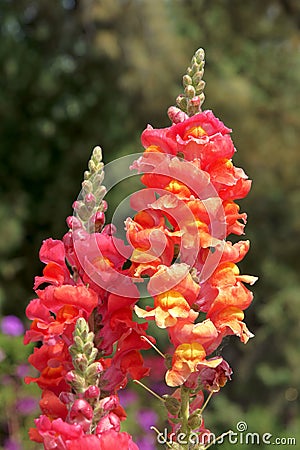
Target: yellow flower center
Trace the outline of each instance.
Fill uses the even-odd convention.
[[[205,135],[207,135],[206,131],[200,126],[195,126],[197,127],[193,127],[185,132],[184,137],[184,139],[188,139],[186,138],[191,137],[199,138]]]

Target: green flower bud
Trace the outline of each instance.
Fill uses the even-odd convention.
[[[183,86],[185,87],[189,85],[192,85],[193,81],[191,77],[190,76],[186,74],[186,75],[183,76]]]
[[[88,333],[88,326],[86,320],[82,317],[81,317],[77,320],[75,328],[75,334],[79,336],[83,333],[85,332]]]
[[[80,336],[76,335],[75,337],[74,335],[74,343],[72,347],[75,347],[77,351],[80,350],[80,352],[83,348],[84,344]]]
[[[90,159],[88,163],[88,167],[91,174],[92,173],[96,171],[96,165],[94,161],[95,160]]]
[[[92,351],[94,347],[93,342],[88,341],[88,342],[85,343],[83,347],[82,353],[83,353],[87,356],[85,357],[89,357],[91,352]]]
[[[186,97],[182,94],[181,94],[177,97],[176,102],[177,104],[180,109],[185,112],[187,107],[187,101]]]
[[[102,200],[106,193],[106,189],[105,187],[100,185],[96,190],[94,193],[94,194],[96,198],[98,203]]]
[[[85,372],[88,366],[88,360],[85,354],[81,353],[78,353],[74,358],[73,363],[75,368],[80,371],[83,372]]]
[[[201,426],[202,422],[202,416],[201,411],[202,410],[198,409],[193,412],[193,414],[189,417],[188,421],[188,425],[192,431],[193,430],[197,429]]]
[[[88,361],[89,365],[93,363],[95,360],[98,354],[98,350],[95,348],[93,348],[89,356],[88,357]]]
[[[196,91],[194,87],[191,85],[187,85],[189,86],[186,86],[184,91],[186,95],[189,99],[191,99],[196,95]]]
[[[74,390],[78,393],[84,393],[87,387],[86,384],[85,378],[77,374],[75,374],[75,377],[71,384]]]
[[[196,93],[199,94],[202,92],[206,84],[205,81],[201,80],[198,84],[195,85]]]
[[[92,158],[97,161],[100,162],[102,161],[102,150],[100,146],[96,146],[93,150],[92,154]]]
[[[95,384],[95,381],[99,375],[99,363],[95,362],[88,366],[85,373],[86,380],[90,383],[88,384]]]
[[[195,52],[195,59],[199,62],[200,62],[204,61],[205,55],[204,49],[200,48]]]
[[[178,399],[168,395],[163,395],[163,397],[165,400],[165,406],[169,413],[175,416],[178,414],[181,406],[181,404]]]
[[[86,180],[82,182],[82,187],[85,193],[91,193],[93,190],[93,185],[91,181],[90,180]]]
[[[199,69],[193,76],[192,78],[193,82],[193,84],[194,86],[198,84],[202,79],[204,72],[204,70],[199,71]]]

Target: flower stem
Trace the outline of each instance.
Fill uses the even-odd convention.
[[[165,403],[165,399],[160,396],[148,387],[138,380],[131,380],[135,383],[141,386],[142,387],[158,399],[164,403]]]
[[[141,339],[144,340],[151,345],[154,350],[161,356],[164,358],[165,358],[165,356],[151,341],[145,336],[141,336]]]
[[[211,392],[210,393],[207,398],[201,409],[201,414],[202,414],[209,402],[211,398],[214,393],[213,391]]]
[[[189,392],[183,385],[181,388],[181,420],[182,418],[181,432],[185,435],[184,439],[186,443],[182,445],[182,448],[188,450],[189,448],[189,438],[190,430],[188,425],[189,413]]]

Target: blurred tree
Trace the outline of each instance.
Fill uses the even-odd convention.
[[[169,8],[158,0],[154,9],[149,3],[130,1],[88,1],[56,0],[50,3],[44,0],[28,0],[9,1],[1,0],[1,37],[0,60],[1,64],[0,85],[3,94],[0,101],[0,152],[1,156],[0,171],[3,199],[0,209],[1,244],[0,271],[1,287],[0,298],[4,312],[15,312],[20,314],[28,299],[34,274],[39,272],[37,253],[41,241],[50,235],[59,239],[66,230],[64,218],[72,212],[71,205],[78,192],[83,171],[93,146],[99,144],[104,147],[106,163],[121,154],[139,152],[138,135],[149,120],[161,120],[180,76],[175,69],[180,63],[182,41],[176,37],[176,29],[168,18]],[[177,49],[174,56],[173,46],[175,42]],[[113,205],[118,201],[115,194]]]

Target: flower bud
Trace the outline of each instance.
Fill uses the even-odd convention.
[[[77,320],[75,330],[75,334],[78,336],[83,335],[81,334],[86,333],[87,334],[89,330],[88,327],[86,320],[82,317],[81,317]]]
[[[96,190],[94,193],[95,196],[97,200],[97,202],[101,202],[99,201],[103,199],[103,198],[106,193],[106,188],[104,186],[100,185]],[[99,182],[98,184],[100,184]]]
[[[63,403],[67,405],[74,402],[75,400],[75,395],[70,392],[61,392],[59,396],[59,398],[61,401]]]
[[[188,116],[182,111],[178,108],[174,106],[171,106],[168,110],[168,115],[171,121],[176,124],[182,122],[188,118]]]
[[[118,416],[112,412],[109,413],[109,414],[102,418],[100,420],[97,426],[96,430],[96,434],[99,435],[108,430],[112,429],[119,433],[120,429],[120,420]]]
[[[75,371],[71,371],[67,373],[65,377],[66,381],[70,383],[76,392],[84,392],[86,389],[86,383],[84,378],[76,373]]]
[[[103,189],[106,189],[105,186],[102,186],[102,183],[104,179],[104,171],[100,171],[96,173],[95,173],[92,178],[93,188],[93,192],[95,192],[95,189],[101,187],[101,185]]]
[[[91,406],[86,400],[82,399],[76,399],[71,408],[70,413],[70,419],[73,420],[79,417],[80,416],[82,416],[90,421],[93,417],[93,410]]]
[[[87,357],[89,356],[94,348],[94,344],[90,340],[86,342],[83,346],[82,353]]]
[[[92,218],[90,222],[91,222],[94,227],[96,232],[99,232],[103,226],[105,222],[105,216],[104,212],[100,211],[97,211],[95,215]]]
[[[89,194],[87,193],[91,193],[93,189],[93,185],[91,181],[90,180],[86,180],[82,182],[82,186],[84,193]]]
[[[93,385],[96,381],[98,378],[98,374],[102,372],[103,371],[103,367],[101,363],[97,362],[90,364],[87,368],[85,374],[85,376],[87,383]]]
[[[99,232],[100,232],[104,224],[105,220],[105,216],[103,212],[102,211],[98,211],[89,219],[88,226],[88,230],[90,233]]]
[[[100,390],[98,386],[92,385],[85,391],[84,396],[84,397],[89,399],[94,398],[95,398],[99,397],[100,393]]]
[[[65,378],[67,382],[72,383],[75,379],[76,376],[74,371],[70,371],[66,374]]]
[[[196,91],[197,93],[201,93],[204,89],[205,87],[205,83],[206,85],[205,81],[201,80],[200,82],[195,85]]]
[[[82,204],[82,202],[77,200],[73,202],[72,207],[76,212],[77,212]]]
[[[95,146],[97,147],[94,147],[92,154],[92,159],[97,160],[95,161],[101,162],[102,160],[102,150],[100,146]]]
[[[87,205],[81,204],[78,209],[77,211],[79,218],[83,221],[84,221],[88,220],[90,216],[90,212],[86,206]]]
[[[193,413],[189,418],[188,420],[188,424],[191,429],[191,430],[195,430],[199,428],[201,426],[203,418],[202,420],[202,418],[201,409],[196,409]]]
[[[193,78],[193,84],[196,85],[202,81],[203,73],[204,75],[204,70],[199,70],[193,75],[192,80]]]
[[[185,96],[186,95],[181,94],[176,98],[176,102],[178,106],[182,111],[186,111],[187,105],[187,100]]]
[[[96,166],[95,162],[91,159],[90,161],[89,159],[88,165],[89,171],[92,173],[96,171]]]
[[[185,87],[189,85],[192,85],[193,80],[192,79],[189,75],[184,75],[183,78],[183,86]]]
[[[73,230],[76,229],[81,228],[81,223],[77,218],[73,216],[68,216],[66,220],[68,227]]]
[[[88,361],[86,355],[82,353],[78,353],[74,359],[74,366],[80,370],[81,372],[85,372],[88,366]]]
[[[195,58],[198,63],[200,63],[204,61],[205,56],[205,52],[203,48],[199,48],[199,50],[198,48],[195,54]]]
[[[180,409],[181,405],[179,401],[179,400],[174,397],[168,395],[164,395],[163,397],[165,400],[165,404],[166,408],[171,415],[176,416],[178,413]]]
[[[116,395],[112,395],[108,397],[106,397],[100,401],[100,405],[103,410],[106,411],[110,411],[118,407],[119,405],[119,399]]]
[[[84,200],[86,205],[89,209],[93,209],[95,207],[96,201],[95,196],[91,193],[89,193],[85,195]]]
[[[200,96],[197,96],[193,97],[191,100],[190,98],[190,102],[191,106],[195,107],[199,107],[201,104],[201,100]]]
[[[89,403],[86,400],[82,399],[76,399],[71,408],[69,416],[70,418],[70,422],[81,426],[84,432],[88,432],[90,429],[92,423],[93,415],[93,410]]]
[[[87,355],[88,359],[88,363],[89,365],[93,363],[95,360],[98,354],[98,352],[97,348],[93,348],[89,354]]]

